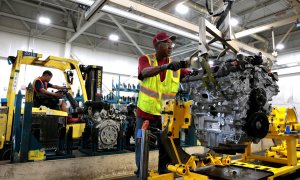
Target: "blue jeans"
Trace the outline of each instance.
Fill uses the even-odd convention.
[[[141,148],[141,144],[140,140],[137,139],[137,132],[139,128],[140,130],[143,124],[143,122],[147,119],[144,119],[139,117],[138,116],[136,120],[135,139],[135,158],[137,170],[137,176],[139,175],[140,167],[139,168],[140,164]],[[165,171],[167,163],[170,163],[171,161],[170,157],[169,156],[166,152],[161,143],[160,139],[160,135],[158,135],[157,138],[158,147],[159,151],[159,158],[158,171],[159,173],[163,173]],[[161,120],[149,120],[149,126],[152,127],[160,129],[162,128]]]

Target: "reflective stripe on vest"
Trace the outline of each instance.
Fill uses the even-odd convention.
[[[177,71],[173,71],[173,77],[177,78],[178,76],[178,72]]]
[[[161,115],[162,105],[164,100],[171,99],[175,97],[178,90],[178,86],[180,81],[179,76],[180,78],[180,70],[174,73],[174,72],[170,70],[166,70],[166,74],[165,78],[163,82],[161,82],[160,75],[160,73],[152,77],[148,77],[146,78],[142,81],[140,81],[140,87],[139,99],[137,105],[141,110],[147,113],[154,115]],[[158,66],[158,63],[154,53],[153,55],[146,55],[147,58],[149,63],[152,67],[154,67]],[[170,63],[172,59],[168,58],[168,63]]]
[[[161,98],[162,100],[166,100],[175,98],[176,94],[169,94],[163,93],[165,94],[162,94]]]
[[[40,81],[43,86],[44,89],[47,90],[47,83],[44,84],[43,82],[40,78],[36,78],[34,81],[33,88],[34,86],[34,91],[35,91],[37,95],[38,93],[38,92],[36,88],[35,84],[37,80]]]
[[[142,84],[140,87],[140,92],[142,92],[147,95],[157,99],[159,98],[159,93],[148,88],[143,86]]]

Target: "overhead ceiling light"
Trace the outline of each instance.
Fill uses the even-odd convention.
[[[119,36],[116,34],[110,34],[109,36],[109,40],[114,41],[118,41],[119,40]]]
[[[237,19],[233,18],[231,18],[230,21],[230,25],[233,26],[237,26],[239,23]]]
[[[177,4],[177,5],[175,9],[178,13],[183,14],[187,14],[189,10],[189,8],[182,3],[181,3]]]
[[[39,18],[39,22],[42,24],[49,25],[51,22],[50,18],[44,16],[40,16]]]
[[[90,6],[95,2],[92,0],[71,0],[71,1],[85,5]]]
[[[276,49],[280,50],[283,49],[284,49],[284,45],[282,44],[278,44],[276,47]]]

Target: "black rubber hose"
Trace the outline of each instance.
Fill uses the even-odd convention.
[[[68,92],[64,95],[66,95],[66,97],[69,101],[73,109],[76,109],[78,106],[79,108],[79,106],[77,102],[69,92]]]
[[[232,5],[233,2],[231,1],[227,2],[229,3],[225,11],[224,10],[224,14],[223,12],[220,18],[217,23],[216,27],[217,27],[218,30],[220,26],[223,22],[231,9]]]

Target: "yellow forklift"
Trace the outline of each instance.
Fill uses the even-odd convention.
[[[17,88],[20,72],[21,65],[29,65],[50,68],[60,70],[64,75],[66,82],[66,86],[70,89],[67,93],[71,99],[70,103],[72,107],[76,106],[76,101],[72,97],[71,85],[73,84],[73,80],[74,70],[77,75],[79,82],[82,94],[78,101],[82,101],[84,103],[90,100],[94,101],[100,98],[102,87],[102,66],[87,66],[79,65],[79,62],[76,60],[53,56],[50,56],[45,59],[42,59],[42,54],[18,50],[16,58],[12,56],[8,57],[9,64],[12,64],[11,72],[7,94],[7,106],[0,106],[0,154],[2,159],[8,158],[11,153],[12,145],[18,143],[14,137],[13,139],[13,126],[15,117]],[[63,126],[67,132],[71,128],[71,139],[77,139],[81,137],[86,125],[85,121],[75,121],[70,117],[71,113],[69,113],[44,107],[32,107],[32,124],[30,129],[32,134],[39,136],[40,141],[45,142],[48,140],[53,142],[48,146],[54,146],[53,141],[56,141],[58,137],[57,132],[58,127],[57,123],[58,119],[63,119]],[[29,160],[41,160],[46,158],[42,155],[46,152],[42,151],[33,153],[29,152]],[[21,118],[25,112],[23,106],[21,109]],[[66,121],[68,116],[71,121]],[[22,124],[22,117],[19,123]],[[36,127],[41,125],[44,127]],[[21,106],[20,102],[19,106]]]

